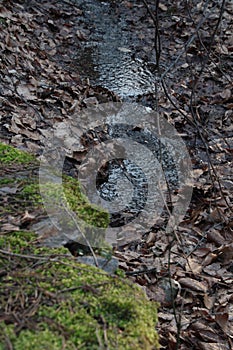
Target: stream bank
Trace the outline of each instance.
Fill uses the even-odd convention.
[[[61,350],[64,346],[69,350],[80,347],[86,350],[93,349],[98,350],[104,344],[111,350],[118,349],[122,350],[143,349],[154,350],[158,349],[158,337],[154,328],[157,321],[157,304],[149,302],[144,293],[140,288],[125,280],[121,271],[110,271],[111,275],[106,273],[102,270],[82,264],[63,247],[52,248],[45,242],[52,238],[53,231],[49,231],[49,236],[39,237],[33,232],[32,223],[46,216],[42,204],[38,183],[38,171],[39,163],[33,156],[6,145],[0,144],[0,199],[3,204],[0,210],[1,216],[0,249],[0,286],[2,291],[0,299],[0,313],[1,317],[0,328],[0,349],[4,350],[10,347],[16,350],[45,349]],[[100,224],[100,216],[107,223],[106,213],[98,211],[97,218],[85,198],[80,193],[78,183],[74,186],[73,179],[65,177],[64,184],[69,182],[68,188],[70,203],[74,202],[79,205],[78,211],[89,220],[93,220]],[[51,191],[51,200],[58,194],[53,183],[48,183],[47,191]],[[74,189],[75,202],[71,194]]]

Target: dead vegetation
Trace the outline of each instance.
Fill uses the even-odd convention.
[[[167,236],[162,227],[153,227],[147,235],[135,241],[135,231],[128,235],[128,241],[115,252],[121,267],[131,279],[143,287],[150,298],[161,303],[158,328],[162,349],[214,349],[229,350],[233,348],[233,272],[232,195],[233,191],[232,174],[232,153],[233,147],[232,124],[232,26],[231,22],[232,4],[226,1],[192,1],[162,2],[142,1],[121,1],[119,7],[128,13],[132,22],[132,11],[143,16],[140,22],[131,23],[133,28],[138,28],[147,56],[150,47],[157,46],[154,54],[160,62],[157,66],[158,84],[156,94],[158,111],[182,134],[192,159],[195,182],[191,204],[186,216],[174,236]],[[88,40],[88,32],[78,26],[79,7],[70,1],[30,1],[2,1],[0,6],[1,42],[1,80],[0,84],[1,132],[1,141],[26,149],[35,154],[40,155],[47,138],[47,128],[57,122],[68,121],[89,103],[117,100],[116,96],[105,89],[90,86],[87,81],[81,80],[72,60],[72,52],[78,50],[83,40]],[[16,221],[11,217],[11,224],[20,226],[24,215],[18,218],[16,205]],[[154,38],[154,25],[158,19],[157,39]],[[142,32],[150,22],[147,36]],[[13,228],[5,226],[6,231]]]

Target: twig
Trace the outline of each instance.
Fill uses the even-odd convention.
[[[67,208],[63,202],[62,200],[62,205],[64,208],[66,212],[72,219],[76,227],[81,234],[81,235],[85,241],[93,257],[96,267],[100,266],[98,265],[98,261],[94,251],[90,243],[83,232],[80,229],[76,219],[73,213],[67,209]]]
[[[175,349],[178,350],[179,348],[180,342],[181,324],[181,314],[177,315],[175,301],[173,290],[174,290],[172,282],[171,271],[171,249],[169,249],[168,252],[168,276],[171,293],[172,304],[173,312],[175,320],[177,330],[176,339],[176,345]]]
[[[0,253],[2,253],[2,254],[14,257],[18,257],[28,259],[38,260],[53,261],[58,261],[57,258],[61,256],[59,255],[54,258],[51,258],[51,256],[45,257],[46,256],[32,255],[27,255],[15,253],[3,250],[4,249],[0,249]],[[64,257],[71,257],[68,254],[66,255],[62,255],[63,258]]]
[[[139,275],[141,274],[150,273],[154,272],[155,273],[157,272],[157,268],[152,268],[150,269],[145,269],[134,271],[126,271],[125,274],[129,276]]]
[[[179,54],[176,58],[174,62],[165,70],[161,76],[161,78],[162,80],[173,67],[174,67],[181,57],[187,50],[187,49],[192,43],[196,37],[199,30],[208,17],[209,17],[210,13],[205,16],[202,17],[197,26],[195,32],[186,43],[185,46],[185,47]],[[205,6],[203,10],[204,13],[210,2],[210,0],[208,0],[205,4]]]
[[[209,59],[213,43],[222,18],[225,6],[225,0],[223,0],[221,6],[219,17],[213,33],[211,37],[211,40],[209,48],[207,51],[207,55],[206,60],[202,63],[201,70],[198,75],[198,76],[195,80],[195,82],[192,87],[191,95],[190,100],[190,109],[195,125],[196,129],[205,148],[207,154],[208,160],[208,164],[209,172],[213,185],[214,183],[214,177],[217,182],[221,193],[224,200],[228,208],[232,211],[232,209],[230,205],[224,195],[223,192],[222,186],[210,156],[208,144],[207,143],[198,122],[197,121],[196,114],[197,114],[194,110],[194,104],[193,100],[195,99],[195,92],[197,85]],[[212,174],[213,171],[214,176]]]
[[[161,43],[159,29],[159,18],[158,14],[159,6],[159,1],[161,0],[156,0],[155,9],[155,15],[154,15],[149,6],[146,0],[143,0],[143,2],[154,24],[155,32],[155,37],[154,41],[155,45],[154,44],[155,49],[156,59],[156,68],[159,72],[159,66],[161,51]]]

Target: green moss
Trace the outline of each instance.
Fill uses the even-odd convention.
[[[98,269],[80,264],[72,257],[64,256],[65,248],[50,249],[36,245],[33,233],[22,231],[0,236],[0,248],[11,254],[1,254],[8,259],[0,259],[0,270],[7,271],[7,275],[1,277],[0,284],[2,292],[0,298],[0,311],[8,320],[7,324],[0,322],[0,349],[7,349],[7,343],[11,342],[13,349],[18,350],[36,349],[40,350],[51,349],[75,349],[94,350],[107,348],[111,350],[115,349],[124,350],[158,349],[158,341],[155,327],[157,320],[157,304],[148,301],[143,292],[136,286],[116,276],[110,276]],[[20,254],[21,256],[12,256],[13,253]],[[25,253],[29,258],[24,258]],[[18,316],[13,318],[13,314]]]
[[[30,350],[34,349],[39,350],[46,350],[49,343],[50,349],[55,350],[62,350],[63,339],[60,335],[55,332],[50,331],[47,329],[41,330],[38,337],[35,336],[35,333],[33,333],[29,330],[22,330],[17,337],[14,331],[14,327],[10,326],[4,326],[0,324],[0,331],[5,332],[5,338],[11,339],[11,343],[13,340],[14,349],[21,350]],[[0,344],[0,349],[3,350],[8,349],[2,344]]]
[[[43,201],[39,191],[39,185],[40,184],[32,182],[34,183],[26,183],[23,187],[20,195],[23,200],[30,201],[33,205],[33,206],[37,207],[43,204]]]
[[[86,196],[82,193],[80,185],[77,180],[67,176],[64,176],[63,178],[64,194],[69,206],[73,211],[77,213],[79,218],[84,221],[88,224],[98,227],[107,228],[109,224],[109,214],[105,211],[94,205],[90,205]]]
[[[24,200],[31,201],[35,206],[43,204],[43,200],[41,196],[40,191],[46,195],[46,203],[47,209],[49,206],[54,207],[55,205],[62,206],[62,202],[66,203],[67,206],[77,214],[78,219],[83,220],[87,224],[96,227],[107,228],[109,223],[109,213],[94,205],[90,204],[86,196],[82,193],[79,182],[75,179],[68,176],[63,176],[63,181],[62,186],[58,184],[52,183],[46,183],[40,186],[36,183],[32,183],[28,184],[23,188],[22,193]],[[72,225],[72,219],[70,224]]]
[[[15,180],[13,179],[7,178],[4,178],[0,179],[0,186],[10,184],[15,182]]]
[[[6,145],[2,143],[0,143],[0,163],[5,163],[5,164],[14,162],[19,163],[27,163],[31,162],[36,159],[31,155],[26,152],[21,151],[9,145]]]
[[[29,164],[34,164],[38,173],[39,164],[33,156],[25,152],[23,152],[11,146],[0,143],[0,168],[4,169],[5,164],[11,167],[10,177],[0,177],[0,185],[10,184],[13,183],[15,187],[19,184],[19,190],[14,195],[15,202],[13,206],[13,193],[8,207],[6,204],[4,209],[0,209],[2,213],[10,213],[15,211],[15,203],[21,203],[19,211],[31,210],[38,208],[43,209],[43,199],[40,192],[46,193],[47,205],[53,207],[55,203],[62,206],[61,200],[72,210],[76,213],[77,217],[86,224],[95,227],[107,228],[109,224],[109,214],[101,208],[94,205],[90,204],[86,196],[82,192],[78,180],[69,176],[63,175],[62,182],[62,186],[58,184],[49,182],[43,184],[39,184],[39,179],[37,175],[35,176],[36,171],[34,168],[34,175],[29,171]],[[70,224],[72,229],[74,224],[71,217]],[[18,177],[19,173],[19,169],[21,174],[20,178]],[[15,175],[14,172],[14,165],[15,167]],[[20,170],[18,167],[20,164]]]

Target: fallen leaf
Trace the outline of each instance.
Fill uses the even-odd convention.
[[[9,194],[13,194],[17,193],[18,189],[18,187],[10,187],[6,186],[4,187],[0,187],[0,193],[3,192],[1,193]]]
[[[221,97],[226,100],[230,99],[232,97],[232,93],[230,89],[226,89],[224,90],[220,93],[220,95]]]
[[[185,288],[198,292],[206,293],[208,289],[206,285],[203,283],[190,278],[180,278],[179,281],[180,284]]]
[[[8,223],[6,223],[1,226],[1,231],[4,232],[19,231],[20,229],[19,227]]]
[[[161,9],[163,11],[167,11],[168,9],[168,8],[165,4],[159,3],[159,7],[158,5],[159,9]]]
[[[218,256],[221,260],[223,264],[229,263],[232,262],[233,258],[233,243],[227,245],[219,247],[217,251],[218,255]]]
[[[219,245],[223,245],[225,241],[223,237],[222,236],[219,231],[213,228],[211,228],[207,233],[207,237],[208,241],[213,242]]]
[[[186,271],[191,271],[194,275],[198,275],[202,270],[202,268],[201,264],[194,259],[190,257],[189,256],[187,263],[185,267],[186,269]]]
[[[118,50],[124,53],[128,53],[133,51],[132,50],[124,47],[118,47]]]
[[[215,319],[218,324],[225,333],[227,331],[227,327],[229,318],[228,309],[227,307],[220,307],[219,309],[218,307],[215,317]]]
[[[19,95],[26,99],[27,100],[37,100],[36,91],[35,86],[34,86],[30,84],[20,84],[22,85],[18,85],[16,89]]]
[[[216,300],[216,298],[214,295],[213,297],[209,296],[206,294],[205,294],[203,299],[205,307],[210,310],[212,309]]]
[[[211,342],[213,343],[207,343],[198,341],[198,350],[221,350],[219,349],[223,350],[225,348],[220,347],[222,348],[219,347],[222,345],[218,344]]]
[[[84,33],[84,32],[78,29],[76,32],[76,34],[77,38],[81,41],[85,41],[89,39],[88,38]]]

